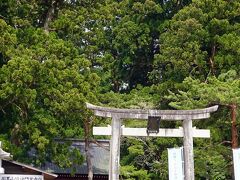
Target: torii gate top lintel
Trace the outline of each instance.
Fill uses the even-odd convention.
[[[162,120],[177,120],[192,119],[190,120],[199,119],[205,119],[210,117],[210,113],[213,112],[217,111],[218,107],[218,105],[217,105],[202,109],[186,110],[163,110],[133,109],[123,109],[106,107],[98,106],[88,103],[86,103],[88,109],[89,109],[93,110],[95,115],[97,116],[104,117],[110,117],[117,116],[122,119],[122,118],[137,119],[148,119],[149,116],[156,117],[161,117]]]

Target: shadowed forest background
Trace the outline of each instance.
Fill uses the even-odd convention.
[[[76,138],[89,140],[97,138],[91,135],[92,125],[107,125],[111,121],[95,117],[86,109],[85,102],[106,106],[124,108],[167,109],[189,109],[204,108],[215,104],[220,105],[219,109],[210,119],[194,122],[194,127],[211,129],[211,139],[194,138],[195,172],[196,179],[227,180],[233,176],[232,167],[232,148],[238,147],[240,90],[240,0],[92,0],[0,0],[0,140],[3,141],[4,149],[12,154],[15,160],[40,166],[47,161],[51,161],[62,167],[69,167],[73,164],[82,163],[85,157],[76,149],[69,150],[69,143],[60,143],[55,139]],[[182,146],[182,138],[141,138],[122,138],[121,151],[121,175],[123,179],[168,179],[167,160],[167,148]],[[123,122],[129,127],[146,127],[146,122],[127,120]],[[173,128],[181,126],[180,122],[162,122],[161,127]],[[35,157],[29,157],[28,151],[35,149]]]

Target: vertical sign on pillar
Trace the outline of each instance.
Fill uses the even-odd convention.
[[[240,148],[236,149],[233,149],[233,156],[234,170],[234,176],[235,178],[233,179],[238,180],[240,180]]]
[[[183,180],[184,178],[184,172],[183,155],[183,148],[181,147],[179,148],[169,148],[168,151],[168,166],[169,176],[169,180]]]

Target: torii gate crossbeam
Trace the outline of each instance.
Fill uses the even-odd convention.
[[[119,172],[120,150],[121,123],[121,119],[147,119],[150,117],[159,117],[163,120],[175,121],[178,120],[183,120],[183,127],[184,149],[184,168],[185,180],[194,180],[194,176],[193,141],[193,135],[192,120],[199,119],[205,119],[210,117],[210,112],[215,112],[218,108],[218,106],[214,106],[207,108],[203,109],[187,110],[155,110],[133,109],[124,109],[112,108],[97,106],[87,103],[87,108],[93,110],[96,116],[104,117],[108,117],[112,118],[111,133],[112,133],[110,151],[110,163],[109,180],[119,180]]]

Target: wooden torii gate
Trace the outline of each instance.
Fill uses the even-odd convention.
[[[108,127],[96,127],[94,132],[98,132],[98,135],[111,135],[110,154],[110,161],[109,180],[119,180],[119,172],[120,150],[120,135],[145,136],[151,136],[174,137],[184,137],[184,174],[185,180],[194,180],[194,167],[193,144],[193,137],[210,137],[210,130],[198,130],[192,127],[192,120],[209,118],[211,112],[215,112],[218,108],[218,105],[203,109],[187,110],[154,110],[132,109],[124,109],[112,108],[97,106],[87,103],[87,108],[93,110],[96,116],[112,118],[111,129]],[[167,121],[183,120],[183,128],[177,129],[159,129],[159,132],[155,134],[147,133],[147,128],[121,128],[121,119],[148,119],[151,117],[160,118]]]

